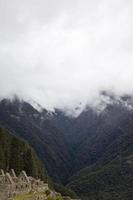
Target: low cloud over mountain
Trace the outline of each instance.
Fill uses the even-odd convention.
[[[0,91],[1,97],[5,97],[16,94],[26,99],[31,98],[47,108],[51,109],[54,107],[63,107],[67,106],[72,107],[79,102],[87,103],[87,101],[92,102],[101,90],[109,90],[113,91],[117,94],[133,93],[133,42],[132,34],[133,28],[132,16],[133,2],[128,0],[117,1],[113,0],[101,1],[74,0],[70,1],[59,0],[55,1],[54,0],[46,1],[41,0],[37,1],[32,0],[26,1],[15,0],[11,1],[0,0],[0,77]]]

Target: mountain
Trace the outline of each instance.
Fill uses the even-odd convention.
[[[69,170],[71,167],[70,156],[62,132],[51,123],[48,121],[49,114],[45,109],[41,112],[40,112],[35,109],[28,103],[15,98],[13,101],[6,99],[2,100],[0,103],[0,124],[1,126],[6,128],[13,133],[13,134],[22,138],[29,142],[29,143],[35,150],[45,165],[48,171],[49,175],[53,177],[53,179],[57,181],[58,182],[62,181],[63,182],[69,175]]]
[[[40,160],[37,156],[33,149],[24,141],[19,139],[18,137],[14,136],[8,131],[2,128],[0,128],[0,168],[6,170],[4,171],[9,171],[10,169],[14,169],[18,175],[22,170],[25,170],[26,171],[28,175],[35,177],[39,177],[45,181],[47,181],[48,176],[47,175],[46,168],[45,170],[44,166]]]
[[[40,112],[27,102],[16,99],[12,101],[5,99],[0,102],[0,125],[11,131],[16,135],[28,141],[35,150],[47,168],[49,175],[53,178],[55,182],[66,184],[76,192],[84,199],[89,197],[93,199],[98,199],[93,195],[88,194],[89,189],[84,193],[84,188],[91,186],[87,184],[91,182],[92,187],[96,187],[95,182],[99,176],[99,171],[103,173],[99,177],[105,177],[104,173],[109,169],[109,173],[116,174],[112,171],[110,166],[114,166],[113,170],[117,168],[118,173],[121,169],[121,165],[118,158],[124,159],[124,160],[133,154],[133,98],[130,96],[125,96],[119,97],[111,94],[101,93],[102,100],[98,106],[94,107],[87,105],[85,109],[77,116],[69,116],[63,111],[55,108],[55,112],[51,113],[44,109],[43,108]],[[121,180],[121,173],[119,173],[118,179]],[[86,174],[82,178],[82,172]],[[95,178],[91,174],[95,172]],[[128,183],[124,190],[128,189]],[[127,174],[123,175],[128,179]],[[122,180],[119,185],[122,187]],[[128,174],[132,173],[129,169]],[[101,193],[96,193],[97,195],[101,195]],[[124,166],[127,165],[126,160]],[[101,192],[101,188],[97,190]],[[107,191],[109,188],[107,185]],[[90,182],[90,177],[92,178]],[[125,167],[122,169],[125,170]]]
[[[122,151],[126,149],[132,152],[133,148],[132,147],[133,140],[132,136],[133,132],[133,100],[128,97],[119,97],[121,98],[107,96],[107,98],[104,94],[104,99],[108,98],[108,103],[105,104],[104,109],[97,113],[97,109],[87,106],[79,116],[75,118],[71,118],[66,116],[61,112],[56,112],[51,120],[51,123],[60,129],[64,133],[64,137],[68,145],[67,145],[70,150],[72,161],[73,168],[71,172],[72,174],[85,167],[92,165],[96,163],[107,162],[119,155],[121,155]]]
[[[105,165],[101,167],[93,168],[87,168],[83,170],[81,170],[74,178],[73,176],[73,181],[69,182],[68,188],[70,188],[76,192],[80,197],[81,198],[85,200],[98,200],[96,199],[105,200],[132,200],[133,198],[133,153],[131,156],[124,158],[120,159],[116,159]]]
[[[67,130],[71,130],[67,139],[74,138],[73,149],[73,164],[72,175],[68,180],[68,187],[74,191],[83,199],[98,199],[102,200],[106,199],[110,200],[114,199],[133,199],[133,180],[132,176],[133,168],[132,162],[133,148],[133,101],[131,97],[123,97],[117,98],[113,96],[109,97],[109,101],[104,108],[104,109],[99,112],[95,109],[88,106],[77,118],[66,120],[68,119],[62,120],[66,123],[67,121]],[[58,120],[57,116],[53,120],[63,131],[62,122],[60,126],[60,117]],[[67,131],[63,130],[66,137],[68,136]]]

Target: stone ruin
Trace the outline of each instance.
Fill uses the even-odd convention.
[[[16,195],[30,192],[31,191],[43,192],[47,190],[48,190],[48,185],[49,184],[45,183],[39,179],[36,179],[32,177],[28,177],[25,171],[22,171],[19,176],[16,176],[15,170],[11,169],[10,172],[5,173],[4,170],[1,169],[0,172],[0,200],[7,199]]]
[[[11,169],[10,172],[6,172],[5,174],[4,170],[0,169],[0,200],[5,200],[12,199],[12,197],[13,197],[20,194],[26,194],[30,192],[34,192],[35,196],[35,200],[37,199],[42,200],[44,199],[44,195],[43,194],[47,191],[49,191],[49,188],[47,183],[45,183],[39,179],[36,179],[30,176],[27,176],[26,172],[24,171],[23,171],[18,175],[20,176],[16,176],[14,169]],[[57,191],[50,191],[50,195],[49,195],[51,198],[56,197],[60,197],[61,195],[62,194],[55,192]],[[62,196],[62,199],[67,200],[81,200],[79,199],[72,199],[68,196]],[[36,192],[42,193],[42,196],[38,197],[37,195],[36,197]]]

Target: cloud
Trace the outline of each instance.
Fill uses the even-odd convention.
[[[105,0],[96,0],[92,1],[88,0],[67,0],[48,1],[38,0],[39,1],[32,0],[24,1],[16,0],[0,0],[0,91],[1,97],[7,97],[11,95],[16,94],[26,99],[33,99],[43,106],[48,108],[69,106],[72,107],[79,102],[85,103],[94,101],[100,90],[111,90],[118,94],[133,94],[133,23],[132,18],[133,2],[129,0],[114,1]]]

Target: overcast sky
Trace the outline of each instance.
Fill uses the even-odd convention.
[[[6,97],[15,94],[27,99],[31,98],[47,108],[76,105],[79,102],[93,101],[100,90],[112,90],[118,94],[133,93],[133,0],[42,0],[0,0],[0,97]]]

